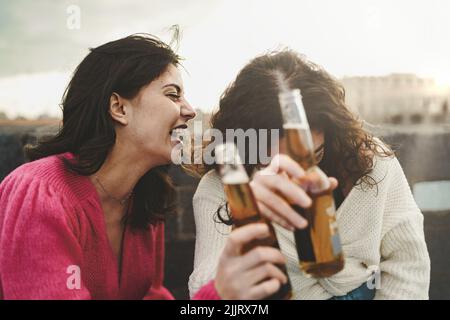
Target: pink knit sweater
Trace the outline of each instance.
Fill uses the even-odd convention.
[[[95,188],[88,177],[77,175],[66,170],[60,157],[71,157],[70,153],[58,156],[52,156],[22,165],[4,179],[0,186],[0,299],[174,299],[163,285],[164,253],[164,223],[152,225],[145,231],[135,231],[127,227],[124,234],[121,272],[107,236],[104,217],[99,198]],[[220,299],[211,281],[196,295],[195,299]]]

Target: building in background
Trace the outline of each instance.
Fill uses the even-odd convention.
[[[375,124],[383,123],[404,124],[429,123],[448,122],[449,113],[450,91],[450,87],[441,86],[436,84],[433,79],[421,78],[413,74],[392,74],[385,76],[380,76],[344,77],[341,81],[345,88],[347,105],[354,111],[360,115],[362,119]]]

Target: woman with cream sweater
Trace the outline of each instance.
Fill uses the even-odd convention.
[[[428,299],[430,272],[430,262],[423,231],[423,216],[414,200],[401,166],[391,150],[379,140],[363,129],[362,124],[348,109],[345,103],[343,88],[324,70],[289,50],[257,57],[241,70],[235,81],[225,92],[220,101],[220,108],[211,121],[212,127],[223,132],[227,129],[281,129],[282,123],[278,99],[277,74],[281,73],[291,87],[300,89],[313,136],[318,165],[327,175],[338,178],[339,186],[334,192],[337,211],[336,216],[345,259],[345,269],[330,277],[321,279],[308,278],[299,269],[293,233],[282,226],[275,224],[280,246],[287,260],[287,265],[295,299]],[[216,272],[218,260],[231,229],[224,221],[222,212],[226,201],[223,186],[214,166],[205,168],[203,177],[194,196],[193,203],[197,233],[194,266],[189,282],[190,295],[194,295],[200,287],[213,278]],[[258,169],[258,165],[244,164],[250,176]]]

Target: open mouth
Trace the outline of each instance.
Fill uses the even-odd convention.
[[[188,128],[186,124],[185,124],[174,127],[170,130],[169,134],[171,137],[171,141],[175,142],[176,143],[183,143],[183,139],[185,135],[186,137],[187,131],[186,129]]]

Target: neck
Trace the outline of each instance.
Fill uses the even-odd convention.
[[[116,144],[106,158],[102,166],[94,175],[90,177],[96,187],[103,205],[110,207],[113,206],[120,206],[118,199],[122,200],[127,198],[133,190],[136,184],[145,173],[155,166],[148,158],[142,155],[142,153],[134,152],[128,148],[124,148],[121,144],[117,143]],[[105,211],[106,216],[109,213]]]

